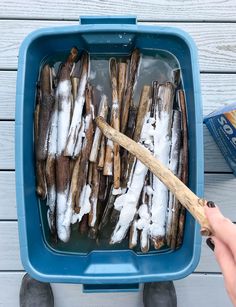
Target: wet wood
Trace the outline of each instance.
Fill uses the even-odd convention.
[[[137,246],[139,238],[139,230],[137,228],[137,220],[135,216],[133,223],[132,221],[132,223],[130,227],[129,234],[129,247],[130,249],[134,249]]]
[[[181,129],[181,112],[177,110],[173,110],[173,117],[171,143],[170,160],[168,168],[172,171],[174,175],[179,177],[178,175],[178,171],[180,167],[179,163],[180,161],[180,152],[182,140]],[[170,246],[171,242],[172,233],[171,231],[172,225],[175,223],[173,218],[178,219],[178,214],[175,214],[177,208],[175,208],[175,204],[176,202],[175,198],[171,192],[169,192],[168,207],[167,213],[166,230],[166,241],[168,246]]]
[[[86,184],[88,167],[89,157],[93,141],[94,128],[93,125],[93,114],[92,93],[92,89],[91,85],[87,85],[86,92],[86,127],[85,138],[81,152],[81,156],[79,173],[78,177],[77,190],[76,201],[75,210],[78,214],[80,210],[80,196],[83,189]]]
[[[114,203],[116,196],[112,194],[113,189],[113,186],[111,186],[107,203],[106,204],[102,217],[99,226],[99,231],[101,232],[103,229],[108,223],[110,219],[111,214],[113,209]]]
[[[85,92],[87,81],[88,75],[89,57],[87,53],[86,52],[82,54],[81,65],[81,70],[80,81],[78,86],[77,95],[75,100],[73,113],[72,118],[69,129],[66,141],[66,146],[64,151],[64,155],[67,156],[78,156],[79,152],[74,153],[75,151],[76,143],[78,139],[81,126],[82,117],[82,113],[85,100]]]
[[[36,176],[36,190],[37,194],[41,199],[45,199],[46,197],[47,192],[46,187],[45,166],[45,162],[43,161],[39,161],[36,156],[35,174]],[[39,100],[40,99],[39,95],[39,88],[37,92],[37,97],[36,106],[34,114],[34,139],[35,151],[37,150],[38,138],[38,133],[39,111],[40,107]]]
[[[127,75],[127,62],[119,62],[118,65],[118,98],[120,109],[123,105],[123,102],[125,90]]]
[[[70,188],[69,191],[66,205],[66,209],[63,224],[65,225],[63,226],[69,227],[71,223],[74,207],[75,207],[77,190],[78,184],[78,178],[80,167],[80,162],[81,156],[79,156],[74,162],[74,166],[71,178]]]
[[[174,69],[172,72],[172,81],[176,88],[178,88],[180,84],[181,80],[181,71],[178,67],[178,69]]]
[[[91,184],[92,188],[90,199],[91,206],[91,210],[90,210],[88,223],[90,227],[94,227],[97,220],[98,213],[97,209],[98,197],[99,190],[100,176],[100,172],[97,167],[97,163],[93,163],[92,168],[92,180]]]
[[[118,100],[118,91],[117,76],[118,78],[117,69],[117,64],[115,59],[111,57],[109,64],[110,77],[111,81],[112,93],[112,111],[111,109],[112,117],[112,124],[113,128],[119,131],[120,129],[120,104]],[[113,178],[114,182],[113,184],[115,189],[118,189],[120,186],[120,170],[121,172],[120,164],[120,160],[119,145],[115,143],[113,145]]]
[[[151,100],[150,102],[151,87],[149,86],[144,86],[141,94],[138,108],[136,121],[134,126],[133,141],[138,142],[140,138],[141,133],[145,117],[150,108]],[[127,158],[126,156],[127,162],[126,170],[125,168],[124,172],[126,175],[124,181],[125,179],[125,185],[127,185],[133,166],[135,159],[133,155],[129,153]]]
[[[104,166],[105,156],[105,138],[106,137],[102,136],[100,148],[98,158],[98,166],[97,164],[98,169],[102,170]]]
[[[47,156],[48,144],[48,137],[50,121],[51,114],[55,100],[54,97],[52,81],[52,71],[49,65],[45,65],[42,69],[40,75],[39,83],[40,91],[40,97],[39,101],[40,105],[39,113],[38,132],[38,139],[36,152],[36,156],[38,160],[46,160]]]
[[[50,124],[48,138],[48,154],[46,162],[46,171],[47,193],[47,206],[49,207],[48,212],[48,220],[50,229],[55,241],[57,239],[56,230],[56,196],[57,192],[56,187],[56,163],[57,145],[58,111],[58,103],[56,99],[55,101],[50,120]]]
[[[136,79],[136,77],[139,65],[140,57],[140,53],[138,49],[135,49],[132,53],[130,63],[128,77],[127,86],[125,90],[124,102],[123,103],[122,109],[121,124],[121,133],[125,133],[127,126],[128,118],[129,114],[129,110],[132,100],[133,93],[133,89]]]
[[[169,81],[159,85],[158,81],[153,81],[153,101],[151,109],[152,116],[155,118],[155,131],[153,141],[153,155],[166,167],[168,167],[170,150],[171,148],[171,131],[172,119],[173,105],[175,93],[175,85]],[[158,249],[165,245],[166,227],[166,214],[168,203],[168,189],[157,177],[153,176],[152,182],[153,196],[152,200],[151,217],[152,226],[151,231],[151,236],[155,248]]]
[[[181,179],[183,183],[187,185],[188,183],[188,136],[187,115],[186,102],[185,98],[185,94],[183,90],[179,90],[178,93],[178,99],[180,107],[182,114],[182,129],[183,139],[182,160],[182,168]],[[185,207],[181,206],[179,218],[179,222],[177,238],[177,247],[178,247],[182,244],[184,231],[185,217],[186,212],[185,211]]]
[[[85,214],[82,218],[81,222],[79,224],[79,232],[83,235],[87,235],[89,229],[88,224],[88,214]]]
[[[105,152],[105,157],[103,171],[103,175],[108,176],[112,176],[113,174],[113,143],[111,141],[107,140]]]
[[[99,190],[98,199],[103,202],[106,200],[108,193],[109,195],[110,188],[109,177],[103,175],[102,171],[100,177],[100,181]]]
[[[46,185],[45,168],[45,162],[43,161],[36,161],[36,190],[37,194],[41,199],[45,199],[47,194]]]
[[[209,235],[213,233],[211,228],[206,218],[203,207],[207,201],[198,197],[181,181],[169,170],[158,160],[145,148],[135,142],[123,134],[115,130],[104,121],[102,117],[97,117],[96,122],[99,127],[106,137],[115,142],[136,156],[141,162],[147,166],[149,170],[163,182],[183,205],[187,208],[194,217],[201,225],[201,235]]]
[[[101,130],[96,127],[95,133],[94,135],[92,147],[89,158],[89,161],[95,163],[97,160],[98,153],[100,146],[102,135]],[[108,102],[107,97],[106,95],[102,95],[100,102],[98,113],[100,117],[101,116],[106,119],[108,114]]]

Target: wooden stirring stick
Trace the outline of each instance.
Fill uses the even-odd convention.
[[[207,204],[207,201],[198,197],[180,180],[167,168],[157,159],[145,148],[123,134],[114,129],[106,123],[106,121],[101,117],[97,117],[96,122],[98,126],[106,137],[114,142],[115,142],[137,157],[143,164],[147,166],[150,171],[163,182],[176,197],[180,202],[193,216],[198,222],[201,226],[201,234],[205,236],[209,236],[213,234],[213,231],[205,215],[203,206]]]

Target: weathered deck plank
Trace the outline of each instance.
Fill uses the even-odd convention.
[[[15,168],[14,144],[14,121],[0,121],[0,144],[1,148],[0,155],[0,170],[11,170]],[[231,171],[214,141],[204,124],[204,135],[205,165],[205,172],[231,172]]]
[[[21,270],[22,268],[19,255],[19,246],[17,230],[17,222],[12,221],[17,218],[15,205],[16,203],[14,189],[14,172],[0,172],[0,220],[4,220],[4,222],[0,222],[0,246],[4,246],[0,254],[0,270]],[[234,221],[236,221],[236,215],[235,204],[236,192],[235,188],[236,178],[231,174],[205,174],[205,195],[206,199],[214,200],[219,206],[224,214],[229,217]],[[201,272],[219,272],[219,268],[214,259],[212,251],[206,246],[204,237],[203,240],[201,259],[196,271]],[[11,221],[5,221],[10,219]]]
[[[205,174],[205,198],[211,200],[215,201],[219,206],[224,214],[229,217],[234,221],[236,221],[236,206],[235,202],[236,196],[236,179],[234,175],[230,174],[222,174]],[[13,220],[17,219],[16,208],[15,185],[15,171],[0,171],[0,220]]]
[[[6,271],[23,270],[20,258],[19,244],[18,235],[18,227],[16,221],[0,221],[0,232],[1,234],[0,239],[0,243],[2,247],[0,255],[0,271],[2,270]],[[199,264],[196,269],[196,272],[221,272],[212,252],[206,244],[203,237],[202,247],[202,251],[201,258]]]
[[[211,74],[205,73],[201,75],[201,86],[202,94],[203,110],[203,114],[206,115],[223,105],[226,105],[235,101],[236,101],[236,74]],[[2,119],[7,120],[5,119],[13,120],[15,117],[15,95],[16,77],[17,71],[0,71],[0,95],[1,99],[0,110],[0,120]]]
[[[133,0],[129,1],[121,0],[118,2],[114,0],[105,1],[95,0],[90,1],[89,4],[85,1],[77,1],[69,0],[65,2],[62,0],[58,0],[56,6],[53,1],[39,0],[41,1],[31,0],[30,3],[26,0],[19,2],[3,0],[1,3],[1,8],[0,17],[3,18],[47,19],[59,19],[63,20],[68,19],[78,20],[80,15],[128,15],[132,14],[137,15],[140,20],[171,20],[202,21],[221,20],[230,21],[235,20],[236,9],[234,0],[226,0],[223,2],[219,0],[198,0],[200,1],[189,0],[184,2],[180,0],[174,1],[167,1],[163,0],[159,1],[151,0],[146,1],[142,0],[135,1]]]
[[[177,26],[190,33],[196,42],[199,52],[199,60],[201,73],[201,83],[203,102],[203,113],[207,114],[221,105],[236,101],[236,49],[235,45],[236,37],[236,11],[235,0],[198,0],[178,1],[132,0],[110,1],[92,0],[89,4],[85,1],[66,1],[58,0],[57,5],[52,1],[40,0],[22,1],[21,2],[2,0],[0,14],[0,95],[1,99],[0,108],[0,171],[0,184],[0,246],[2,247],[0,255],[0,306],[14,307],[19,305],[18,301],[19,289],[23,272],[13,272],[23,269],[20,261],[16,209],[14,171],[8,171],[14,168],[14,131],[15,89],[18,48],[24,37],[31,31],[41,27],[70,25],[78,23],[79,15],[83,15],[134,14],[138,15],[138,20],[149,24]],[[179,307],[230,307],[231,305],[224,289],[222,276],[218,274],[219,268],[214,259],[212,251],[207,247],[204,239],[202,247],[202,257],[195,273],[185,279],[175,282]],[[235,183],[236,179],[232,174],[219,174],[223,172],[231,172],[206,128],[204,126],[205,171],[215,173],[205,175],[205,197],[214,201],[220,206],[225,215],[236,221],[235,199],[236,195]],[[142,293],[117,293],[114,301],[114,294],[83,294],[80,285],[52,284],[56,307],[72,307],[80,305],[86,307],[126,306],[135,307],[142,307]],[[215,274],[204,274],[209,271]]]
[[[236,22],[229,25],[226,23],[172,23],[165,22],[159,23],[151,23],[152,25],[175,26],[187,31],[192,36],[196,43],[199,51],[199,62],[201,71],[220,72],[236,72],[236,48],[234,43],[236,40]],[[72,24],[76,25],[76,22],[62,21],[50,21],[28,20],[0,20],[0,33],[1,37],[0,44],[0,69],[17,69],[17,57],[20,44],[26,35],[36,29],[46,27],[71,25]]]
[[[218,307],[232,307],[223,285],[223,277],[220,275],[212,275],[194,274],[182,280],[176,281],[175,282],[178,304],[179,307],[207,307],[211,306]],[[142,291],[131,293],[116,293],[114,298],[114,293],[105,293],[83,294],[81,285],[69,284],[52,284],[55,302],[55,307],[75,307],[79,305],[85,307],[110,307],[112,302],[113,307],[127,306],[132,307],[143,307],[142,300]],[[0,298],[0,306],[14,307],[19,305],[18,299],[21,280],[24,274],[23,272],[15,272],[9,273],[1,272],[0,275],[1,293]]]

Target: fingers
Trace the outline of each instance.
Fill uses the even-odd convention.
[[[232,253],[226,244],[225,244],[217,238],[216,237],[212,237],[215,247],[214,251],[217,261],[219,264],[222,272],[224,276],[225,284],[228,293],[234,303],[235,303],[236,297],[236,264]]]
[[[234,305],[236,306],[236,239],[236,226],[228,219],[223,216],[218,208],[213,206],[209,207],[205,206],[204,208],[206,216],[209,222],[212,227],[214,234],[212,238],[215,247],[214,252],[221,269],[224,276],[226,288],[229,295]]]
[[[204,209],[208,220],[213,229],[214,232],[214,236],[219,239],[228,246],[228,247],[232,252],[235,262],[236,260],[236,239],[235,241],[236,235],[236,226],[228,219],[223,216],[220,211],[217,207],[211,208],[207,208],[209,207],[205,206]]]

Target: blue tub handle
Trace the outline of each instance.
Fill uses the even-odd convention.
[[[129,284],[84,284],[83,287],[83,292],[86,293],[98,293],[117,292],[138,292],[139,290],[139,283],[133,283]]]
[[[80,19],[80,23],[81,25],[98,24],[129,24],[133,25],[137,24],[137,17],[133,15],[122,16],[116,15],[118,16],[81,16]]]

